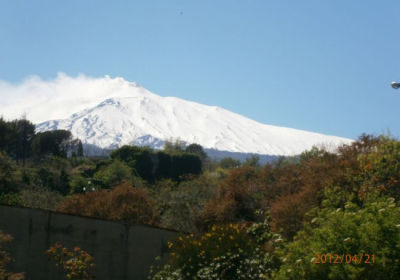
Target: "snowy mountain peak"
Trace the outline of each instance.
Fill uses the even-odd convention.
[[[58,129],[70,130],[74,136],[80,138],[84,143],[93,144],[103,148],[112,149],[126,144],[143,145],[148,145],[155,148],[162,148],[165,139],[179,139],[188,143],[197,143],[206,148],[232,152],[265,154],[270,155],[295,155],[310,148],[314,145],[324,143],[336,145],[340,143],[348,143],[353,140],[293,129],[262,124],[219,107],[215,106],[208,106],[172,97],[162,97],[152,93],[134,83],[128,83],[122,79],[112,79],[116,83],[121,83],[131,89],[123,90],[123,94],[107,98],[96,105],[75,113],[66,119],[46,121],[37,125],[37,132]]]

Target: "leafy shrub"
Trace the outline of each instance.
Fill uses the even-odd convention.
[[[255,167],[259,167],[260,166],[259,161],[259,157],[255,155],[250,156],[252,157],[246,158],[244,165]]]
[[[55,211],[59,206],[64,199],[64,197],[59,193],[55,191],[51,191],[43,187],[35,187],[31,188],[28,188],[21,191],[19,195],[19,201],[20,205],[27,207],[36,208]]]
[[[179,151],[173,151],[167,152],[161,151],[156,154],[158,159],[158,163],[157,167],[155,171],[155,177],[158,179],[171,179],[178,182],[182,181],[183,177],[190,174],[195,175],[199,175],[202,170],[202,163],[201,159],[198,155],[190,153]]]
[[[189,174],[198,175],[201,173],[202,169],[202,163],[201,158],[197,155],[189,153],[185,153],[181,152],[183,153],[175,153],[171,155],[172,160],[171,177],[172,179],[176,181],[180,181],[181,180],[183,175]]]
[[[368,279],[384,279],[391,280],[400,279],[400,208],[395,203],[393,198],[380,198],[378,199],[371,199],[361,208],[354,203],[348,202],[344,208],[333,209],[330,207],[326,207],[314,213],[312,222],[305,225],[304,229],[298,233],[295,240],[277,251],[283,264],[274,278],[278,280],[317,279],[351,279],[357,280]],[[330,254],[332,261],[328,260],[325,264],[315,264],[316,254]],[[339,260],[348,254],[352,256],[353,262],[348,263],[332,264],[336,258],[334,254],[338,255]],[[366,261],[365,254],[374,255],[374,261],[370,258],[371,264],[359,263],[362,253]],[[357,260],[353,259],[354,255],[357,255]]]
[[[220,167],[225,169],[229,169],[239,167],[241,164],[240,160],[237,160],[230,157],[225,157],[220,160]]]
[[[112,187],[116,185],[120,184],[124,181],[130,181],[133,179],[132,172],[131,168],[124,163],[118,160],[113,160],[112,163],[106,166],[101,167],[99,171],[95,173],[94,178],[94,179],[102,181],[103,183],[109,187]]]
[[[214,178],[204,175],[202,175],[192,179],[182,182],[178,185],[169,180],[165,180],[155,183],[154,192],[161,215],[161,221],[163,226],[169,228],[187,232],[197,232],[197,227],[196,223],[199,219],[199,217],[205,206],[211,198],[216,196],[218,181]]]
[[[110,190],[103,190],[81,194],[74,195],[64,200],[58,210],[66,213],[100,218],[107,219],[124,221],[132,223],[157,225],[159,218],[155,203],[150,197],[147,190],[131,187],[133,186],[126,182]]]
[[[15,205],[20,205],[20,197],[18,193],[0,193],[0,204]]]
[[[177,181],[181,181],[181,176],[189,174],[193,174],[197,175],[201,173],[202,169],[202,161],[199,155],[190,152],[184,152],[183,149],[166,149],[166,151],[160,151],[155,154],[150,148],[144,147],[128,146],[126,145],[114,151],[110,154],[113,160],[119,160],[123,162],[133,170],[135,174],[143,179],[151,182],[157,179],[165,179],[169,178]]]
[[[163,266],[161,270],[154,274],[150,279],[156,280],[167,279],[175,280],[196,279],[217,279],[221,280],[242,279],[246,280],[251,279],[270,279],[269,275],[271,268],[271,258],[262,245],[258,242],[257,238],[253,235],[244,227],[237,224],[230,224],[219,226],[212,226],[209,231],[200,237],[192,235],[182,236],[174,243],[167,243],[171,251],[171,258],[169,263]]]
[[[315,207],[321,207],[322,202],[326,197],[326,190],[332,188],[332,186],[346,186],[345,171],[340,165],[340,155],[329,152],[322,147],[313,147],[312,149],[301,154],[298,160],[275,166],[274,168],[264,168],[263,175],[267,182],[265,192],[267,195],[265,204],[269,205],[269,209],[273,218],[273,228],[276,232],[281,230],[284,237],[291,240],[302,227],[304,221],[307,221],[306,213]]]
[[[69,174],[71,170],[70,162],[66,159],[60,157],[52,156],[48,158],[43,158],[37,159],[36,166],[37,164],[37,168],[30,170],[24,174],[25,178],[24,181],[32,186],[43,187],[53,191],[57,191],[65,195],[69,193]]]
[[[137,173],[137,175],[146,180],[153,181],[154,177],[152,173],[153,169],[153,163],[151,158],[151,154],[152,150],[147,147],[141,147],[125,145],[111,152],[110,155],[113,160],[117,159],[123,162]]]
[[[194,143],[189,145],[185,148],[185,151],[188,153],[192,153],[198,155],[202,161],[203,163],[207,158],[208,157],[202,146],[198,144]]]
[[[72,280],[85,280],[94,279],[95,277],[91,275],[90,269],[95,265],[93,258],[86,252],[82,250],[78,247],[75,247],[73,251],[70,251],[59,243],[56,243],[55,245],[45,252],[49,259],[55,259],[56,265],[61,267],[66,273],[67,279]]]
[[[360,199],[368,195],[368,192],[377,191],[395,198],[396,200],[400,199],[400,142],[389,138],[381,137],[381,141],[377,147],[367,154],[361,154],[358,158],[360,164],[360,168],[363,172],[354,179],[360,187],[358,190]]]
[[[218,188],[218,193],[217,197],[209,201],[201,215],[199,222],[199,229],[207,229],[211,224],[230,223],[235,223],[247,221],[254,222],[259,221],[258,215],[256,214],[257,210],[262,209],[261,200],[263,196],[258,171],[255,167],[246,166],[237,168],[231,170],[229,175],[226,179],[222,180]]]
[[[20,185],[20,181],[17,172],[17,167],[12,161],[10,157],[4,152],[0,150],[0,192],[4,192],[5,193],[9,192],[16,191],[19,185]]]
[[[79,174],[73,174],[70,183],[70,194],[81,194],[86,192],[87,191],[91,191],[89,182],[92,182],[87,178],[86,178]]]

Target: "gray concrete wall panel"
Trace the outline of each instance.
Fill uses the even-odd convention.
[[[94,273],[97,280],[146,280],[151,265],[157,265],[155,260],[158,255],[165,260],[168,254],[167,242],[173,240],[178,236],[177,232],[159,228],[137,225],[131,225],[120,222],[97,219],[70,215],[37,209],[0,205],[0,229],[14,237],[14,241],[5,245],[4,247],[16,261],[8,268],[14,272],[26,272],[26,280],[56,280],[63,279],[60,269],[56,267],[54,261],[48,261],[44,252],[58,242],[71,250],[76,246],[80,247],[94,257],[96,265]]]

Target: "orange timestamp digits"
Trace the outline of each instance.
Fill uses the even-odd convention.
[[[329,254],[315,254],[316,258],[316,259],[313,264],[326,264],[324,263],[333,264],[352,264],[350,263],[357,264],[371,264],[375,263],[375,255],[373,254],[333,254],[327,253]]]

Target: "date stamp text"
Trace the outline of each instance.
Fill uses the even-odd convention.
[[[315,254],[316,258],[314,262],[314,264],[371,264],[375,263],[375,255],[373,254],[333,254],[327,253],[329,254]]]

